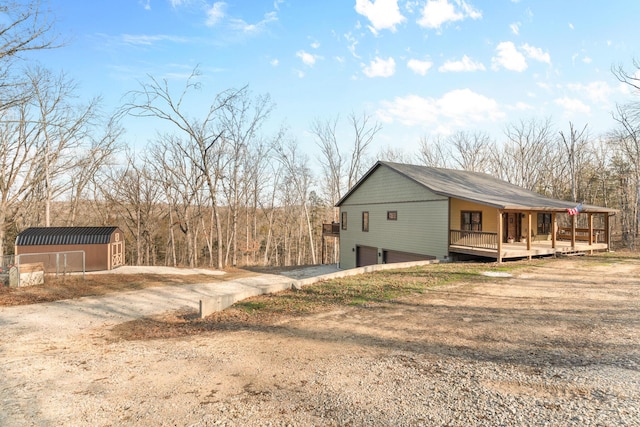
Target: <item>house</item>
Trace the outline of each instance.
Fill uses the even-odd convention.
[[[16,239],[15,250],[17,262],[25,263],[43,262],[47,272],[57,272],[63,268],[75,271],[90,271],[109,270],[125,264],[124,249],[124,233],[117,227],[110,226],[106,227],[31,227],[19,233]]]
[[[577,229],[576,215],[568,215],[568,209],[575,208],[577,203],[552,199],[481,173],[378,161],[336,205],[340,210],[340,267],[344,269],[373,264],[432,259],[446,260],[472,256],[494,259],[500,262],[504,259],[603,250],[609,248],[609,218],[616,210],[583,204],[580,216],[586,219],[588,226]]]

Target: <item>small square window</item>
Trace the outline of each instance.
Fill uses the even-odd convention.
[[[387,211],[387,220],[396,221],[397,219],[397,211]]]
[[[364,232],[368,232],[369,230],[369,212],[365,211],[363,212],[362,213],[362,231]]]
[[[341,229],[343,230],[347,230],[347,212],[342,212],[341,217]]]

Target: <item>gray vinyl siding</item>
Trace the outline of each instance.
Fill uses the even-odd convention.
[[[397,172],[387,167],[383,166],[373,172],[366,181],[362,182],[355,192],[343,201],[342,205],[352,205],[381,203],[400,202],[433,200],[445,200],[448,198],[436,194],[430,191],[423,186],[401,175]]]
[[[448,198],[435,194],[405,177],[385,167],[380,167],[347,199],[341,204],[341,212],[347,212],[347,230],[341,230],[340,240],[341,268],[354,268],[356,262],[354,248],[358,245],[377,247],[380,253],[384,250],[393,250],[434,256],[441,259],[448,255],[449,203]],[[362,232],[362,211],[369,211],[369,232]],[[387,220],[387,211],[397,211],[397,220]]]

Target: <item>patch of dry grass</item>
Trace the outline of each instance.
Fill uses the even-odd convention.
[[[180,275],[128,274],[87,274],[84,278],[78,275],[64,276],[46,276],[44,285],[13,288],[0,285],[0,306],[11,306],[50,302],[68,299],[73,299],[88,296],[97,296],[120,292],[132,291],[152,287],[201,283],[206,283],[231,280],[256,274],[247,271],[239,270],[233,270],[224,275],[217,276],[205,275]]]

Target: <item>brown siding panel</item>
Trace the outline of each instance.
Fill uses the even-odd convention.
[[[428,255],[411,253],[399,251],[387,250],[383,250],[383,261],[385,264],[392,263],[406,262],[428,260],[433,260],[437,257]]]

